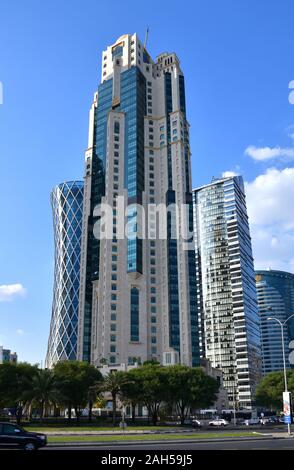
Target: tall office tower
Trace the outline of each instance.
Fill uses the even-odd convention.
[[[283,370],[283,363],[281,329],[279,323],[273,320],[268,320],[269,317],[274,317],[282,322],[286,322],[284,330],[284,340],[286,363],[286,367],[293,367],[294,363],[294,317],[286,321],[294,312],[294,274],[286,272],[273,270],[256,271],[256,282],[261,328],[262,360],[263,374],[275,371]]]
[[[222,368],[224,376],[224,386],[227,390],[230,404],[238,403],[240,408],[251,408],[255,389],[261,373],[260,332],[252,252],[243,182],[241,175],[219,179],[213,179],[212,183],[194,190],[193,194],[196,259],[196,281],[198,292],[199,330],[201,355],[211,361],[213,367]]]
[[[77,356],[78,301],[79,297],[80,267],[82,221],[83,199],[83,182],[79,181],[71,181],[60,184],[53,189],[51,195],[51,202],[53,214],[53,219],[55,254],[54,279],[52,313],[45,365],[50,368],[57,362],[61,360],[75,360]]]
[[[124,363],[128,364],[153,358],[163,363],[177,362],[192,365],[199,365],[197,309],[195,286],[195,261],[193,251],[186,250],[182,238],[177,239],[174,233],[179,233],[180,223],[175,206],[187,205],[189,212],[186,222],[193,235],[193,215],[190,167],[189,126],[186,117],[184,77],[176,53],[162,53],[154,62],[136,34],[122,36],[102,53],[102,78],[90,112],[90,124],[88,148],[85,155],[85,185],[79,325],[78,357],[96,365]],[[141,206],[148,213],[149,206],[155,207],[160,204],[174,205],[167,215],[167,235],[164,239],[151,233],[144,238],[144,224],[152,231],[159,214],[141,219]],[[102,239],[94,235],[99,223],[99,203],[108,204],[113,210],[113,231],[110,238]],[[130,236],[120,236],[119,219],[123,213],[119,200],[125,201],[125,216]],[[185,212],[180,208],[180,216]]]

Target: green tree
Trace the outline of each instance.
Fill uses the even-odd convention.
[[[129,381],[129,377],[125,372],[119,371],[115,371],[107,374],[104,379],[104,383],[102,385],[101,391],[108,392],[112,395],[113,413],[113,424],[115,427],[116,421],[117,398],[121,393],[123,388]]]
[[[120,393],[122,401],[125,405],[131,405],[132,409],[132,421],[135,425],[135,417],[136,405],[140,404],[140,400],[141,388],[140,381],[136,380],[136,374],[134,377],[132,373],[133,370],[126,373],[128,379],[121,387],[121,393]]]
[[[90,388],[102,382],[102,376],[99,370],[98,370],[93,366],[85,362],[77,361],[62,361],[54,365],[54,374],[56,381],[56,397],[59,404],[68,408],[68,413],[69,421],[71,418],[71,409],[73,408],[75,411],[77,422],[78,424],[83,409],[89,401],[89,392]]]
[[[262,406],[267,407],[273,410],[282,410],[283,402],[282,396],[284,389],[284,376],[283,371],[278,371],[276,372],[272,372],[268,374],[262,379],[257,388],[256,393],[256,400],[258,405]],[[287,372],[287,376],[288,388],[290,392],[294,393],[294,370],[288,368]]]
[[[124,392],[125,399],[129,398],[130,401],[134,400],[146,407],[154,425],[157,424],[160,407],[166,400],[168,396],[168,392],[167,387],[168,383],[167,378],[167,368],[161,366],[155,363],[148,362],[142,366],[132,370],[127,373],[130,381],[134,384],[129,390],[125,389]]]
[[[52,370],[46,369],[39,369],[33,377],[30,383],[27,388],[27,398],[35,402],[39,405],[40,409],[40,421],[43,420],[46,408],[50,403],[54,403],[56,399],[56,379],[54,375]]]
[[[0,407],[11,407],[16,408],[17,423],[20,424],[22,419],[23,411],[30,402],[31,400],[31,385],[33,378],[37,373],[38,369],[37,365],[33,365],[26,363],[10,364],[12,363],[5,363],[0,365]]]
[[[193,368],[182,365],[166,366],[167,379],[168,383],[167,390],[168,390],[167,403],[173,407],[180,418],[182,426],[192,409],[206,408],[214,403],[217,397],[217,393],[219,388],[218,382],[213,378],[209,376],[200,368]]]

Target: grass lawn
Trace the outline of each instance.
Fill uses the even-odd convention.
[[[51,432],[67,432],[90,431],[97,431],[101,432],[110,431],[120,431],[119,425],[115,427],[107,426],[102,427],[88,426],[65,426],[61,427],[51,426],[53,427],[45,426],[23,426],[27,431],[38,432],[44,432],[42,433]],[[140,431],[138,430],[144,431],[148,430],[151,431],[174,430],[179,430],[179,427],[171,426],[172,427],[166,426],[128,426],[126,431]]]
[[[221,433],[211,433],[191,434],[187,435],[179,434],[145,435],[140,435],[130,436],[126,435],[106,436],[56,436],[48,437],[48,442],[51,443],[74,442],[102,442],[125,441],[142,441],[163,440],[186,439],[201,439],[237,437],[257,437],[253,432],[249,432],[229,433],[223,432]]]

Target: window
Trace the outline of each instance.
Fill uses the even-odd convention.
[[[111,353],[115,353],[116,351],[116,345],[111,345],[110,347],[110,351]]]
[[[130,337],[131,341],[139,341],[139,291],[136,287],[132,287],[130,292],[131,298],[131,314]]]
[[[164,130],[164,126],[160,126],[160,132],[163,132]]]
[[[117,285],[116,284],[112,284],[111,289],[113,290],[117,290]]]
[[[151,339],[151,343],[155,344],[157,342],[156,337],[153,336]]]
[[[111,300],[117,300],[117,298],[116,294],[111,294]]]
[[[116,340],[116,336],[117,335],[114,334],[110,335],[110,340],[111,342],[115,342]]]
[[[110,356],[110,362],[111,364],[115,364],[116,363],[116,359],[115,356]]]
[[[116,305],[115,304],[111,304],[111,310],[115,310],[114,311],[116,310]]]
[[[115,121],[114,124],[114,132],[115,134],[119,134],[120,130],[120,125],[118,121]]]
[[[113,323],[111,325],[111,329],[110,327],[111,331],[116,331],[116,325],[117,324]]]

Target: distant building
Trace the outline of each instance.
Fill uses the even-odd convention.
[[[204,358],[200,359],[200,367],[204,369],[205,373],[209,376],[213,378],[218,382],[219,388],[218,394],[216,402],[212,406],[212,408],[217,410],[218,413],[221,414],[222,410],[230,408],[229,407],[228,394],[226,389],[224,388],[223,379],[223,373],[221,369],[213,367],[210,361]]]
[[[268,320],[269,317],[274,317],[283,322],[294,313],[294,274],[282,271],[272,270],[258,270],[256,273],[256,282],[260,320],[261,324],[262,358],[263,374],[283,369],[283,361],[281,339],[281,328],[277,321]],[[284,342],[286,357],[286,367],[293,367],[294,361],[288,361],[292,350],[294,350],[294,317],[286,323],[284,330]]]
[[[17,359],[18,357],[16,352],[10,352],[12,351],[8,349],[4,349],[3,346],[0,346],[0,364],[9,362],[10,363],[17,363]]]
[[[260,330],[252,251],[243,180],[241,175],[218,179],[213,179],[211,183],[193,190],[195,248],[196,258],[196,280],[198,316],[199,321],[200,355],[210,360],[212,367],[222,369],[224,385],[227,391],[231,408],[236,401],[241,409],[251,409],[256,386],[261,376],[261,355]]]
[[[82,181],[71,181],[62,183],[55,187],[51,194],[51,202],[53,215],[53,219],[55,254],[54,279],[52,313],[46,360],[46,367],[51,368],[56,362],[64,360],[76,360],[77,351],[78,301],[79,297],[81,242],[83,202],[83,193],[84,185]]]

